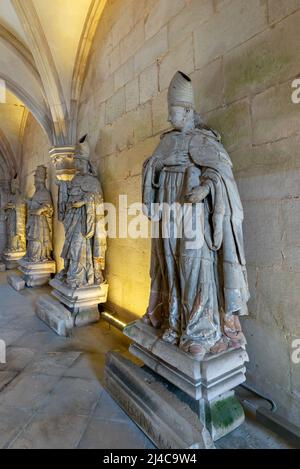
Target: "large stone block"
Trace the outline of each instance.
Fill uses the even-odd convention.
[[[244,233],[246,256],[247,262],[253,266],[268,267],[273,267],[280,268],[282,264],[282,246],[283,226],[279,224],[281,207],[279,202],[266,200],[260,200],[258,201],[243,201],[245,215],[244,226]]]
[[[121,65],[122,64],[121,59],[120,47],[119,44],[111,51],[109,59],[110,65],[110,74],[112,75]]]
[[[149,102],[144,105],[139,107],[133,115],[134,129],[134,138],[136,143],[137,143],[151,136],[153,131],[152,128],[152,109],[151,102]]]
[[[225,92],[226,102],[231,102],[247,95],[252,95],[262,91],[272,85],[286,81],[295,77],[299,72],[299,70],[297,58],[299,54],[300,44],[299,28],[300,16],[300,12],[282,21],[273,28],[267,30],[256,36],[240,46],[234,49],[224,56]]]
[[[133,6],[131,1],[130,3],[126,2],[126,7],[128,7],[123,10],[123,14],[119,11],[115,18],[117,18],[117,22],[114,18],[115,23],[112,28],[112,45],[113,47],[117,46],[126,35],[129,34],[133,27],[133,19],[132,10]]]
[[[127,112],[131,111],[137,108],[139,104],[139,80],[140,79],[136,78],[126,84],[125,89],[126,111]]]
[[[153,123],[153,135],[160,134],[170,128],[170,124],[168,121],[168,100],[167,98],[168,90],[166,90],[154,97],[152,101]]]
[[[78,317],[82,311],[82,313],[88,312],[93,309],[98,307],[97,306],[102,303],[105,303],[107,299],[108,289],[108,284],[104,283],[100,285],[96,285],[73,289],[55,278],[48,283],[53,287],[52,295],[56,298]]]
[[[153,37],[145,42],[144,42],[143,46],[135,55],[134,61],[135,71],[136,74],[141,72],[143,70],[148,66],[157,61],[161,56],[167,52],[168,48],[168,31],[166,26]]]
[[[8,284],[12,286],[16,291],[20,291],[25,289],[25,281],[19,276],[15,275],[11,275],[7,277]]]
[[[275,329],[284,331],[283,334],[286,333],[300,336],[299,311],[299,288],[300,274],[288,272],[268,272],[264,271],[259,273],[259,280],[257,288],[259,317],[259,321]]]
[[[74,326],[74,319],[70,311],[65,308],[60,302],[48,295],[43,295],[38,301],[36,305],[36,315],[60,336],[67,337],[71,335],[72,330]]]
[[[268,142],[293,135],[299,133],[299,105],[293,103],[291,98],[293,89],[290,82],[270,88],[264,92],[255,96],[252,102],[253,128],[253,133],[254,143],[257,144]]]
[[[114,78],[115,86],[115,90],[117,90],[122,87],[133,79],[134,75],[134,70],[133,59],[131,58],[123,65],[115,71]]]
[[[202,0],[200,3],[199,0],[188,0],[186,7],[182,10],[174,17],[170,20],[169,25],[169,44],[171,48],[175,46],[179,42],[190,33],[197,30],[201,24],[207,22],[210,17],[214,15],[214,3],[210,0]]]
[[[139,85],[140,87],[140,103],[143,104],[153,97],[157,95],[158,91],[158,65],[155,63],[143,71],[140,75]]]
[[[187,74],[191,74],[194,70],[194,59],[193,36],[189,35],[176,47],[170,50],[167,55],[162,58],[160,65],[159,82],[161,91],[169,87],[170,82],[176,71],[179,70]]]
[[[200,113],[204,113],[222,106],[223,104],[223,91],[224,85],[223,70],[222,59],[220,58],[201,69],[195,72],[191,75],[193,81],[195,92],[196,108]]]
[[[250,107],[247,100],[243,100],[224,108],[219,109],[208,114],[208,124],[217,130],[221,134],[223,143],[228,150],[232,150],[239,147],[243,147],[252,142],[252,135],[250,111]]]
[[[276,327],[270,327],[260,321],[245,318],[243,322],[244,332],[247,338],[247,350],[249,354],[250,360],[247,366],[247,381],[255,386],[258,390],[266,393],[277,402],[281,400],[283,396],[290,392],[290,370],[291,366],[290,353],[290,345],[281,330]]]
[[[277,173],[283,181],[286,177],[282,177],[283,172],[290,176],[290,170],[300,170],[300,160],[297,153],[300,143],[300,136],[296,135],[285,139],[255,146],[250,145],[230,152],[230,155],[234,165],[234,172],[239,177],[248,177],[269,175]],[[278,195],[282,197],[282,191],[278,191],[278,186],[276,189]],[[281,181],[281,187],[284,185]]]
[[[27,287],[36,287],[40,286],[47,285],[49,281],[52,274],[56,273],[56,265],[54,261],[50,261],[38,262],[34,263],[23,260],[21,260],[19,264],[20,264],[19,270],[23,273],[23,278],[25,281]]]
[[[125,113],[125,93],[124,88],[122,88],[116,92],[106,103],[106,124],[111,124]]]
[[[213,449],[214,445],[208,432],[202,424],[194,411],[176,395],[176,391],[171,389],[165,381],[160,379],[145,369],[139,367],[119,354],[110,352],[107,356],[105,372],[105,386],[108,391],[123,409],[147,435],[159,449]]]
[[[195,42],[195,48],[196,68],[200,68],[236,46],[244,42],[267,27],[266,3],[259,0],[245,1],[237,0],[233,0],[229,3],[225,3],[209,21],[202,25],[194,32]]]
[[[135,54],[144,43],[144,19],[137,23],[127,36],[120,42],[120,46],[121,62],[123,63]]]
[[[162,27],[168,23],[171,18],[179,13],[185,6],[185,0],[165,0],[163,1],[157,1],[151,10],[146,18],[145,25],[145,34],[147,39],[157,33]]]
[[[160,332],[140,321],[136,321],[127,326],[124,330],[124,334],[134,342],[129,351],[154,372],[155,381],[165,383],[175,396],[179,397],[182,404],[187,405],[195,412],[194,416],[199,425],[204,424],[209,431],[213,439],[217,440],[241,424],[244,419],[244,412],[234,396],[233,389],[245,380],[245,363],[248,359],[247,353],[241,349],[231,349],[224,353],[216,355],[209,355],[200,361],[192,358],[176,347],[166,343],[160,338]],[[175,414],[175,425],[179,423],[178,415]],[[135,390],[130,386],[131,394],[136,395]],[[107,367],[108,375],[111,367]],[[131,417],[136,421],[135,415]],[[112,394],[119,400],[117,395]]]

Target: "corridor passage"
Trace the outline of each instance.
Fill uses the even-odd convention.
[[[70,339],[60,338],[34,315],[34,305],[38,296],[48,292],[48,288],[27,289],[19,294],[7,285],[6,273],[0,273],[0,339],[5,341],[7,346],[7,365],[0,365],[0,448],[36,449],[40,448],[59,449],[83,448],[126,449],[153,448],[152,444],[110,397],[103,388],[103,378],[105,355],[108,350],[117,350],[127,353],[129,342],[120,332],[102,321],[96,325],[76,330],[75,335]],[[242,427],[217,443],[219,448],[287,448],[286,444],[248,419]]]

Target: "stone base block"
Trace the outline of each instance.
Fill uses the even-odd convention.
[[[26,255],[26,252],[9,252],[5,251],[2,256],[4,262],[6,266],[6,269],[9,270],[17,269],[19,265],[19,261]]]
[[[5,272],[6,270],[6,265],[4,263],[0,263],[0,272]]]
[[[38,301],[36,305],[36,315],[43,321],[53,330],[60,336],[67,337],[71,335],[72,330],[74,326],[74,320],[71,313],[63,306],[56,300],[49,295],[43,295]]]
[[[23,274],[23,278],[28,288],[29,287],[36,287],[46,285],[48,284],[52,273],[53,275],[56,271],[56,263],[53,261],[47,261],[34,263],[23,260],[19,261],[19,269]]]
[[[14,275],[12,275],[7,277],[8,284],[12,286],[16,291],[20,291],[25,289],[25,282],[21,277]]]
[[[56,279],[52,279],[49,284],[54,288],[52,294],[73,313],[77,314],[83,312],[85,313],[93,309],[97,309],[97,306],[101,303],[105,303],[107,300],[108,288],[108,284],[95,285],[87,287],[73,289],[69,287],[64,283]]]
[[[183,352],[177,347],[164,342],[161,338],[161,332],[145,324],[141,321],[137,321],[124,328],[124,334],[135,342],[130,348],[130,352],[144,362],[145,365],[174,385],[195,402],[199,409],[199,417],[209,430],[214,440],[221,438],[239,426],[244,420],[244,414],[243,409],[234,395],[234,388],[245,381],[245,363],[248,359],[247,352],[243,349],[230,349],[222,353],[214,355],[209,355],[201,361],[195,359]]]
[[[159,449],[213,449],[214,445],[210,435],[198,417],[197,412],[190,407],[189,403],[182,399],[180,390],[172,386],[165,380],[156,375],[146,368],[141,368],[117,353],[108,353],[105,371],[105,386],[108,391],[124,410],[145,433]]]

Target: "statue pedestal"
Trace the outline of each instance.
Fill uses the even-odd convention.
[[[160,339],[161,332],[156,330],[140,321],[136,321],[124,328],[124,334],[134,342],[129,351],[144,363],[147,369],[152,371],[183,404],[191,409],[197,418],[208,430],[215,441],[229,433],[244,422],[244,410],[234,395],[234,388],[245,381],[245,362],[249,360],[246,351],[242,349],[230,349],[225,352],[215,355],[210,355],[201,361],[195,360],[175,346],[166,343]],[[114,391],[110,384],[109,391],[118,401],[118,390]],[[116,388],[122,385],[119,380],[115,379]],[[129,412],[127,407],[127,411],[135,421],[135,415]],[[132,389],[130,393],[134,396],[136,390]],[[111,374],[109,366],[106,373]]]
[[[25,281],[27,287],[36,287],[45,285],[49,283],[50,278],[52,274],[56,273],[56,263],[53,261],[33,262],[29,262],[22,259],[19,263],[19,269],[23,274],[23,278]]]
[[[77,327],[83,326],[88,324],[96,322],[101,318],[98,310],[98,305],[107,301],[108,288],[108,284],[104,283],[100,285],[96,285],[80,288],[73,289],[57,279],[53,279],[49,283],[53,288],[52,295],[58,299],[61,303],[67,307],[74,317],[74,326]]]
[[[11,252],[5,251],[2,256],[2,258],[6,266],[7,271],[8,270],[12,270],[18,268],[19,264],[19,261],[26,255],[26,251],[13,251]]]

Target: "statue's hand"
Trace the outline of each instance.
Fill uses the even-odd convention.
[[[188,160],[188,155],[186,152],[182,151],[183,152],[175,152],[163,160],[163,164],[166,166],[181,166],[186,164]]]
[[[201,185],[193,189],[190,193],[186,194],[185,198],[186,202],[191,203],[199,203],[203,201],[206,198],[210,191],[209,186],[205,185]]]
[[[80,208],[84,206],[85,204],[85,202],[83,201],[76,201],[78,202],[74,202],[72,205],[72,208]]]

